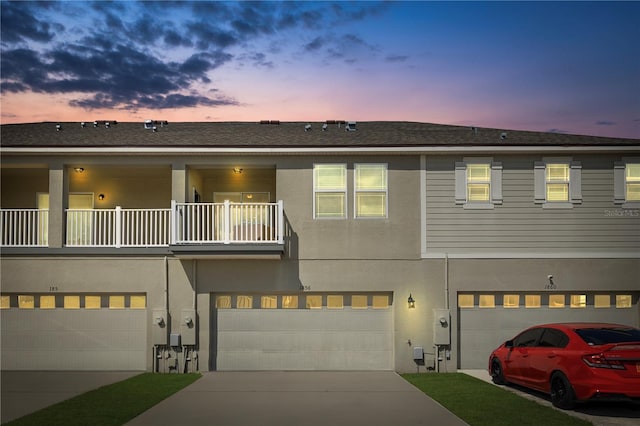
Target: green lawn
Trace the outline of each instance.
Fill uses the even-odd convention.
[[[510,426],[514,425],[523,426],[529,425],[560,426],[585,426],[591,423],[521,397],[514,393],[478,379],[462,373],[442,373],[438,374],[405,374],[401,376],[472,426]]]
[[[201,374],[162,374],[144,373],[123,381],[94,390],[46,408],[5,424],[15,426],[30,425],[66,426],[79,425],[106,426],[120,426],[200,378]]]

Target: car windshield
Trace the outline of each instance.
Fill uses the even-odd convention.
[[[615,343],[640,342],[640,329],[630,328],[586,328],[584,329],[575,329],[576,333],[589,345],[599,345]]]

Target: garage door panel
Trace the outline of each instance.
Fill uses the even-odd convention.
[[[393,327],[391,310],[354,310],[347,308],[343,310],[322,309],[314,310],[302,309],[254,310],[232,309],[218,310],[217,315],[218,326],[216,366],[218,370],[387,370],[393,369]]]
[[[2,312],[2,345],[1,360],[3,369],[12,370],[145,370],[147,349],[146,310],[65,310],[61,309],[47,310],[24,310],[13,309]]]

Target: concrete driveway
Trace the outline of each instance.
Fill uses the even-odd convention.
[[[387,426],[392,425],[426,425],[453,426],[467,424],[411,385],[394,372],[207,372],[198,381],[152,408],[133,420],[127,425],[168,425],[187,424],[192,426],[213,424],[229,426],[240,425],[282,426],[347,425]]]
[[[45,372],[39,371],[1,371],[0,376],[0,421],[4,423],[73,397],[109,384],[121,381],[141,373],[139,372],[83,372],[61,371],[55,372],[49,371]]]

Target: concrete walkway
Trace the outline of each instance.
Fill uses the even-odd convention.
[[[236,425],[285,426],[291,425],[322,426],[358,425],[377,426],[401,425],[405,426],[418,425],[461,426],[467,424],[393,372],[207,372],[198,381],[152,408],[133,420],[127,425],[219,425],[232,426]]]

